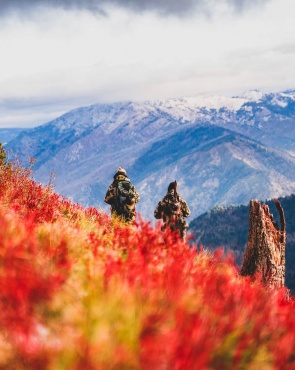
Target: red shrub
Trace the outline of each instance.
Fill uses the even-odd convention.
[[[49,239],[48,242],[43,241],[41,246],[32,220],[23,220],[21,224],[16,217],[11,215],[7,216],[0,213],[0,329],[5,330],[6,336],[13,345],[15,352],[14,356],[18,355],[22,358],[29,358],[33,361],[47,361],[45,355],[42,351],[43,347],[38,334],[39,327],[43,319],[39,314],[41,306],[51,298],[61,286],[67,276],[70,266],[67,247],[64,241],[60,240],[55,246]]]
[[[29,170],[1,165],[0,170],[0,341],[3,336],[10,344],[10,357],[3,368],[40,369],[52,368],[54,363],[73,369],[129,368],[152,369],[246,369],[250,368],[285,369],[295,369],[295,302],[286,289],[270,290],[248,278],[241,278],[231,255],[225,257],[221,249],[211,256],[201,247],[199,252],[185,243],[173,232],[161,233],[159,225],[154,229],[146,222],[141,221],[133,227],[113,222],[103,213],[92,207],[85,209],[52,192],[51,187],[44,187],[29,178]],[[64,307],[64,311],[70,316],[74,311],[75,318],[60,318],[60,334],[65,342],[52,348],[45,343],[49,320],[50,302],[65,284],[65,280],[69,286],[59,297],[63,305],[73,304],[75,309]],[[41,230],[44,223],[50,226],[55,223],[55,232]],[[75,270],[69,283],[68,275]]]

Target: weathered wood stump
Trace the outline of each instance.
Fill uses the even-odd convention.
[[[256,200],[250,200],[248,241],[241,270],[241,276],[257,276],[268,286],[272,288],[285,286],[285,258],[286,236],[286,230],[284,214],[282,207],[279,201],[275,199],[275,203],[280,215],[280,229],[276,221],[273,220],[273,216],[269,211],[269,207],[263,203],[262,205]]]

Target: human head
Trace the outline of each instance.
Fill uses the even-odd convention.
[[[115,175],[114,174],[114,179],[118,176],[120,175],[126,177],[126,178],[128,177],[126,171],[126,170],[121,167],[118,167],[118,169]]]
[[[168,192],[172,192],[170,191],[175,190],[177,193],[177,184],[176,179],[175,181],[170,183],[168,187]]]

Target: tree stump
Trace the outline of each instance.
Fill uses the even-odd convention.
[[[286,236],[286,227],[283,209],[279,201],[275,198],[274,200],[280,216],[280,229],[277,222],[273,220],[273,216],[269,211],[269,207],[263,203],[262,205],[256,200],[250,200],[248,240],[240,275],[245,276],[259,277],[263,283],[272,288],[282,287],[285,283],[285,258]]]

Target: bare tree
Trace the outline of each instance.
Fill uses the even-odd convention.
[[[280,216],[280,228],[276,221],[274,221],[273,216],[270,212],[268,206],[264,204],[261,205],[258,200],[250,200],[248,241],[241,270],[241,276],[260,276],[262,281],[270,287],[282,287],[285,283],[285,258],[286,236],[286,227],[283,209],[279,201],[275,198],[274,200]]]

